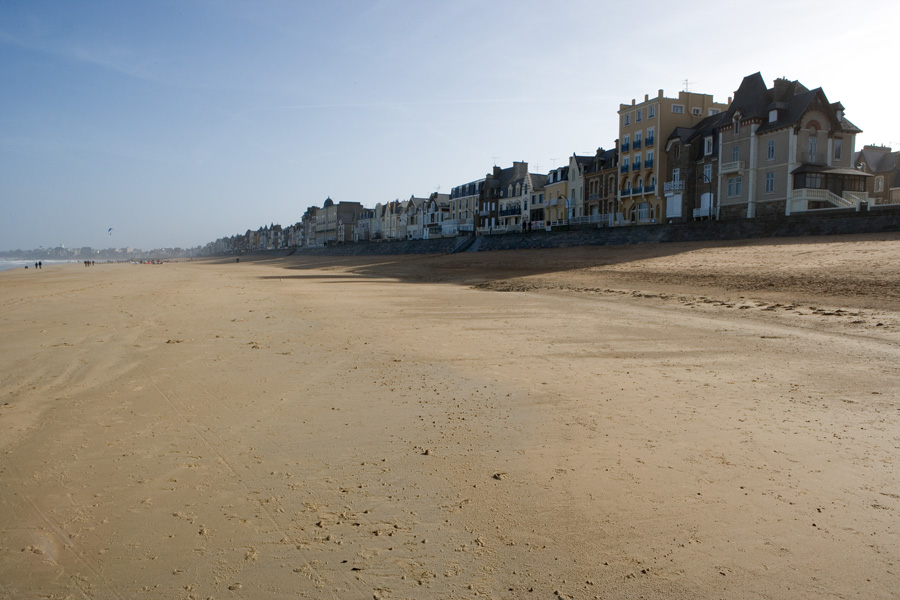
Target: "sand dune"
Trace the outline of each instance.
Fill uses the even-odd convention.
[[[0,425],[0,597],[143,598],[894,598],[900,586],[900,482],[896,471],[900,442],[900,234],[714,244],[679,244],[410,257],[246,259],[157,265],[68,266],[0,273]]]

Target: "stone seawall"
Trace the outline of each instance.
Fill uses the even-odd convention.
[[[703,241],[874,233],[900,231],[900,207],[891,206],[860,212],[853,211],[795,215],[787,217],[695,222],[606,228],[574,229],[566,231],[519,233],[483,236],[477,246],[479,252],[505,250],[573,247],[580,246]],[[316,256],[351,256],[417,254],[444,254],[464,251],[474,244],[471,235],[453,238],[355,243],[321,248],[298,248],[294,254]]]

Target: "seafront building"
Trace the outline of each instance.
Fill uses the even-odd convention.
[[[856,169],[873,176],[867,180],[867,191],[870,201],[874,205],[895,204],[900,202],[900,153],[887,146],[865,145],[862,150],[855,155],[852,161]]]
[[[685,91],[679,92],[678,98],[667,98],[661,88],[656,97],[644,96],[643,102],[637,103],[633,98],[630,104],[621,104],[618,112],[619,122],[619,210],[630,224],[658,223],[666,220],[682,220],[682,206],[676,202],[668,203],[658,183],[669,173],[669,167],[665,154],[659,151],[660,139],[664,139],[678,127],[692,127],[704,118],[727,110],[731,100],[726,103],[716,102],[712,95]]]

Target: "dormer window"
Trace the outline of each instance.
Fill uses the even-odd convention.
[[[713,154],[713,140],[712,136],[708,136],[704,138],[704,155],[707,156]]]
[[[740,133],[740,120],[739,118],[735,118],[733,124],[733,133],[736,135]]]
[[[771,123],[777,121],[778,117],[778,111],[775,109],[773,109],[769,111],[769,122]]]

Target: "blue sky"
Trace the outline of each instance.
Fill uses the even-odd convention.
[[[270,1],[0,1],[0,250],[46,247],[190,247],[271,223],[291,224],[327,197],[366,204],[425,195],[482,177],[492,166],[527,160],[535,173],[563,164],[572,153],[589,154],[617,138],[617,106],[661,89],[675,97],[687,78],[691,89],[726,101],[745,75],[760,71],[768,84],[781,75],[824,90],[830,100],[844,103],[847,117],[864,130],[856,142],[900,145],[900,119],[892,107],[900,90],[896,64],[900,1],[878,0],[858,4],[833,0],[727,1],[609,3],[597,1]]]

